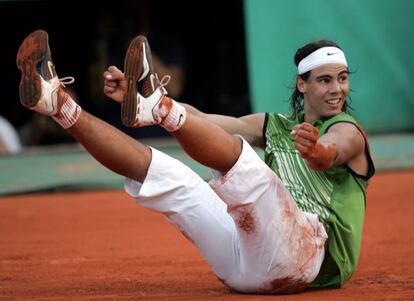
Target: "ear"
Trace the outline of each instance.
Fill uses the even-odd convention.
[[[296,78],[296,82],[297,90],[298,88],[299,92],[304,93],[306,92],[306,84],[305,80],[304,80],[299,76],[297,76]]]

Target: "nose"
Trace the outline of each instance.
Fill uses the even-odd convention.
[[[339,93],[341,91],[341,87],[339,82],[337,80],[333,80],[332,79],[331,84],[329,88],[329,92],[333,94],[335,93]]]

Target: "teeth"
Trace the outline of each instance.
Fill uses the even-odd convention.
[[[328,100],[327,103],[330,104],[339,104],[341,100],[339,99],[334,99],[332,100]]]

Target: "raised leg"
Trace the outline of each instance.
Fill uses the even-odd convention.
[[[225,173],[232,167],[237,160],[241,152],[241,142],[240,138],[232,136],[219,127],[187,111],[178,103],[166,96],[168,93],[164,87],[169,81],[159,80],[153,69],[150,49],[146,38],[138,35],[130,44],[125,57],[124,69],[127,86],[122,103],[122,119],[125,126],[138,127],[159,124],[172,133],[191,157],[202,164]]]
[[[108,124],[84,111],[80,115],[78,121],[71,127],[67,130],[77,141],[81,143],[94,158],[103,165],[114,172],[121,175],[138,181],[143,182],[146,176],[151,160],[151,149]]]
[[[22,105],[42,114],[50,116],[71,134],[78,141],[102,164],[113,171],[121,175],[140,181],[144,181],[151,159],[151,150],[113,127],[82,110],[64,90],[64,83],[58,78],[52,61],[50,49],[48,43],[48,34],[42,30],[38,30],[27,36],[18,50],[16,62],[22,74],[20,85],[20,97]]]

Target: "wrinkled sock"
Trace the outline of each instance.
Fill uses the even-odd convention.
[[[187,113],[185,108],[181,105],[172,99],[168,97],[164,97],[161,104],[160,111],[161,116],[165,115],[164,116],[160,125],[165,128],[169,132],[174,132],[180,129],[185,122]]]
[[[76,123],[79,118],[80,114],[82,110],[80,106],[72,99],[72,97],[65,92],[61,90],[57,93],[59,98],[58,103],[61,103],[60,107],[55,115],[51,116],[55,121],[65,129],[72,127]]]

